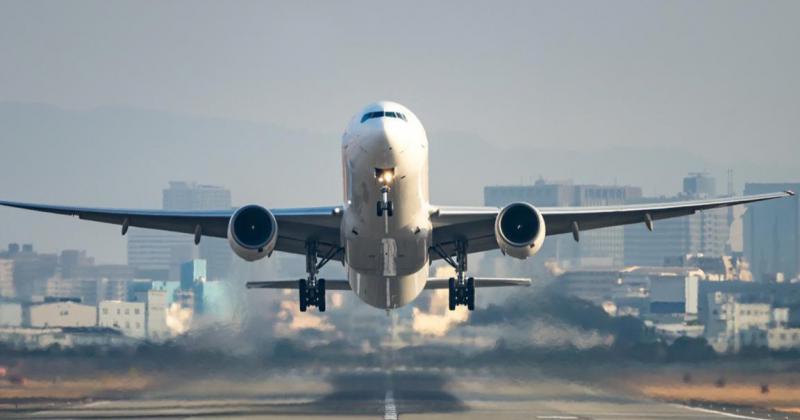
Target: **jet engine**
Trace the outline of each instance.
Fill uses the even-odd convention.
[[[545,223],[542,215],[535,207],[528,203],[522,202],[516,202],[508,205],[501,210],[496,218],[495,225],[495,235],[498,246],[503,253],[519,259],[524,259],[535,254],[541,249],[546,233]]]
[[[276,220],[270,211],[258,205],[248,205],[240,208],[233,214],[229,222],[228,231],[228,240],[231,247],[238,256],[247,261],[254,261],[269,255],[276,245],[278,228]]]

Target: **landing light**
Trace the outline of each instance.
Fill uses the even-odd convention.
[[[385,186],[391,184],[394,178],[394,168],[375,168],[375,176],[378,182]]]

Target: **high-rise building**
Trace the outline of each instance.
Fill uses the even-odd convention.
[[[17,244],[10,244],[7,251],[0,253],[0,258],[13,260],[13,280],[16,297],[22,300],[31,300],[33,296],[43,296],[46,292],[46,286],[47,280],[55,274],[58,266],[58,256],[54,254],[40,254],[34,251],[33,245],[29,244],[25,244],[21,247]]]
[[[12,259],[0,258],[0,299],[5,298],[12,298],[16,297],[15,287],[14,286],[13,265],[14,263]]]
[[[94,259],[87,256],[86,250],[65,250],[61,252],[59,259],[60,273],[63,278],[71,278],[80,275],[84,268],[94,266]]]
[[[181,293],[178,294],[183,298],[182,306],[190,307],[198,313],[202,313],[204,309],[203,304],[204,288],[207,278],[207,261],[200,259],[196,259],[191,261],[186,262],[181,265],[180,287]],[[188,300],[191,295],[191,302]]]
[[[484,205],[501,207],[513,202],[521,201],[530,203],[536,206],[592,206],[620,204],[642,197],[641,188],[628,186],[578,185],[567,182],[547,182],[541,179],[532,185],[516,186],[488,186],[484,188]],[[539,255],[543,259],[555,259],[567,266],[608,266],[621,264],[624,256],[624,236],[622,227],[612,227],[612,228],[582,232],[579,245],[575,243],[570,235],[561,235],[547,238]]]
[[[128,242],[128,263],[137,270],[137,276],[163,281],[167,280],[176,281],[180,278],[180,263],[200,257],[208,261],[208,277],[213,280],[225,278],[228,273],[232,259],[232,254],[226,239],[204,237],[198,248],[194,244],[190,236],[183,234],[133,228],[130,232]],[[163,192],[163,209],[168,210],[219,210],[231,208],[231,192],[223,187],[197,184],[193,182],[181,182],[173,181]]]
[[[760,281],[770,278],[775,278],[775,274],[782,273],[785,278],[793,278],[800,275],[800,203],[797,196],[786,199],[773,200],[746,207],[743,226],[745,256],[750,260],[752,273],[755,281]],[[800,183],[746,183],[744,194],[755,194],[787,190],[798,191]]]
[[[716,180],[707,173],[703,172],[699,172],[697,173],[691,173],[683,179],[683,191],[687,196],[699,198],[711,198],[716,197]]]
[[[690,254],[701,254],[705,256],[717,257],[726,254],[730,227],[727,209],[714,209],[699,212],[691,216],[660,220],[654,223],[654,229],[651,233],[642,223],[624,226],[625,249],[624,254],[624,264],[629,265],[663,266],[666,259],[672,259]],[[676,197],[645,198],[629,201],[633,203],[644,203],[667,202],[714,197],[716,189],[713,177],[702,173],[693,173],[683,179],[684,191]]]
[[[128,265],[134,269],[137,277],[165,281],[169,280],[178,281],[180,274],[179,267],[181,262],[195,258],[198,250],[188,235],[154,230],[132,228],[128,234]]]
[[[195,284],[199,282],[201,283],[207,281],[207,261],[200,259],[197,259],[185,262],[181,266],[180,287],[187,290],[192,288]]]

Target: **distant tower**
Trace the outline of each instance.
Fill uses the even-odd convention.
[[[733,196],[734,194],[733,179],[733,170],[728,168],[727,173],[727,195],[729,196]]]
[[[227,277],[232,259],[232,253],[227,242],[224,238],[203,237],[199,246],[195,246],[190,237],[179,233],[133,229],[128,236],[128,264],[135,269],[139,276],[161,281],[168,280],[177,281],[180,276],[180,264],[188,260],[199,258],[208,260],[208,280],[223,279]],[[171,181],[167,189],[163,190],[163,209],[168,210],[225,210],[231,208],[231,192],[223,187],[198,184],[194,182],[183,182]]]
[[[728,168],[727,173],[727,196],[732,198],[735,194],[734,192],[733,181],[733,170]],[[727,224],[729,227],[733,225],[735,218],[733,205],[727,208]],[[726,244],[726,253],[728,254],[732,253],[732,248],[731,244],[730,239]]]

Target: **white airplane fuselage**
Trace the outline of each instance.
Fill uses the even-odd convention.
[[[390,102],[380,102],[367,107],[352,119],[343,136],[342,145],[344,196],[344,209],[341,228],[341,241],[345,249],[345,260],[349,283],[356,295],[371,306],[387,309],[400,307],[414,300],[425,287],[429,270],[428,248],[431,243],[432,228],[429,211],[428,146],[425,130],[415,115],[403,106]],[[377,207],[385,200],[380,189],[388,186],[388,199],[392,205],[392,212],[385,211],[379,217]],[[382,112],[397,115],[370,118],[362,122],[363,115],[370,112]]]

